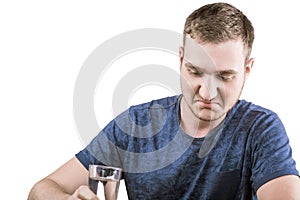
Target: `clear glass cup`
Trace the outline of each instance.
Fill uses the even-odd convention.
[[[89,165],[89,188],[101,199],[105,198],[105,200],[117,200],[122,170],[123,169],[115,167],[100,165]],[[98,184],[100,180],[102,184]]]

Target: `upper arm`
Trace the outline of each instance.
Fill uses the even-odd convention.
[[[273,182],[278,183],[276,182],[282,179],[277,179],[277,177],[283,177],[286,175],[293,175],[297,176],[299,174],[296,168],[296,164],[293,158],[292,154],[292,150],[290,145],[288,136],[283,125],[281,121],[277,115],[273,113],[266,115],[262,115],[257,121],[254,127],[253,137],[251,139],[251,178],[252,188],[256,191],[260,188],[266,183]]]
[[[88,184],[88,171],[80,162],[76,157],[74,157],[48,176],[45,178],[51,180],[55,182],[61,187],[63,188],[66,193],[72,194],[79,186]]]
[[[283,200],[281,199],[288,200],[299,200],[300,198],[300,180],[298,176],[294,175],[287,175],[285,176],[279,177],[272,180],[262,185],[257,191],[257,196],[259,200]]]

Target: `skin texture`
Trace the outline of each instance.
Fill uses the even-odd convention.
[[[283,176],[272,180],[263,185],[258,189],[257,194],[259,200],[300,200],[300,181],[299,177],[292,175],[286,175],[288,176]]]
[[[239,98],[243,88],[245,81],[251,70],[253,65],[254,59],[249,59],[245,64],[244,47],[242,41],[238,40],[233,40],[218,44],[207,43],[203,44],[198,43],[196,40],[186,36],[185,46],[179,49],[180,56],[181,88],[183,96],[181,104],[181,124],[186,132],[195,137],[204,137],[209,131],[215,127],[226,117],[226,113],[232,108]]]

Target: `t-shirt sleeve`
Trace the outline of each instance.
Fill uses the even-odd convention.
[[[252,161],[252,174],[251,181],[256,192],[263,184],[275,178],[286,175],[295,175],[300,176],[296,168],[296,164],[292,157],[292,150],[289,143],[289,139],[286,133],[284,126],[278,116],[274,113],[269,113],[258,118],[253,128],[254,132],[252,140],[252,153],[251,157]]]
[[[75,155],[76,157],[82,164],[86,169],[88,169],[90,164],[98,164],[116,167],[121,167],[121,165],[119,153],[119,149],[116,144],[117,140],[115,135],[117,131],[115,129],[114,121],[112,121],[82,150]]]

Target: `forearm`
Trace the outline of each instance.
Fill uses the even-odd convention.
[[[30,192],[28,198],[28,200],[54,200],[52,199],[59,200],[64,200],[71,199],[71,195],[66,193],[61,186],[52,180],[47,178],[46,178],[35,184],[31,191]]]

